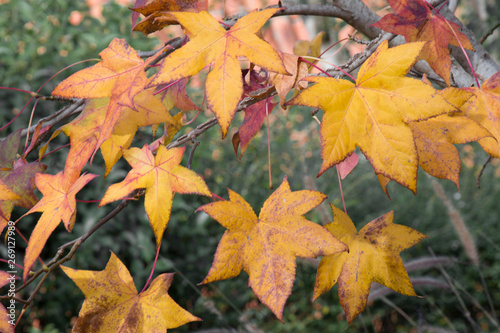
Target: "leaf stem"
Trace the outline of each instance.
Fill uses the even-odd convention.
[[[161,241],[157,248],[156,254],[152,269],[149,277],[145,285],[141,291],[140,293],[142,293],[146,290],[149,285],[151,280],[154,273],[157,262],[159,256],[159,252],[161,247]]]

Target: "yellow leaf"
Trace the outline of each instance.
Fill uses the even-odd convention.
[[[174,273],[160,274],[143,293],[138,294],[132,278],[127,269],[114,253],[111,253],[111,258],[103,271],[76,270],[65,266],[61,266],[62,270],[72,279],[85,295],[85,300],[72,332],[83,333],[93,332],[106,333],[125,332],[164,333],[168,329],[178,327],[186,323],[201,320],[179,306],[167,293],[173,279]]]
[[[336,239],[321,226],[307,220],[303,215],[321,203],[327,197],[320,192],[307,190],[292,192],[286,178],[280,186],[265,202],[258,218],[249,204],[237,193],[228,189],[230,200],[211,203],[203,206],[198,209],[208,214],[227,229],[219,243],[212,266],[207,276],[202,283],[208,283],[214,281],[231,278],[239,275],[242,269],[249,274],[249,285],[260,300],[281,320],[285,303],[292,290],[293,283],[295,276],[295,257],[315,257],[347,250],[346,246]]]
[[[377,282],[402,294],[416,296],[414,290],[399,254],[404,250],[414,245],[427,237],[423,234],[411,228],[402,225],[392,224],[393,212],[388,213],[370,222],[358,232],[350,218],[341,210],[331,205],[334,217],[334,221],[325,226],[333,235],[349,247],[349,252],[343,252],[323,257],[318,268],[313,297],[314,302],[320,295],[328,291],[338,282],[340,302],[346,313],[347,320],[350,324],[365,307],[370,289],[371,282]]]
[[[157,247],[160,243],[170,218],[172,204],[174,192],[182,194],[197,194],[211,196],[211,193],[202,178],[193,171],[180,165],[185,148],[176,148],[168,149],[164,146],[160,145],[155,157],[147,144],[142,149],[132,148],[124,152],[124,157],[133,168],[123,181],[109,187],[99,205],[101,207],[111,202],[125,198],[135,189],[145,188],[145,209],[156,238]]]
[[[341,162],[359,147],[370,162],[377,174],[381,174],[416,192],[418,161],[414,138],[408,123],[412,121],[419,121],[443,114],[457,111],[456,107],[434,89],[418,80],[404,77],[417,60],[424,43],[410,43],[389,49],[386,41],[377,50],[361,67],[356,82],[322,77],[308,77],[307,81],[318,83],[304,91],[288,103],[322,108],[325,112],[322,120],[320,132],[322,145],[321,154],[323,161],[319,175],[331,167]],[[464,93],[462,104],[469,98],[469,93]]]
[[[287,73],[278,54],[270,45],[255,35],[268,19],[279,9],[274,8],[261,11],[255,11],[241,18],[229,31],[225,30],[215,18],[205,11],[199,13],[177,12],[170,13],[185,29],[191,40],[185,45],[165,58],[158,73],[150,79],[149,86],[154,86],[191,76],[197,73],[207,66],[213,64],[213,70],[208,74],[205,86],[208,106],[214,113],[221,127],[223,137],[225,137],[243,92],[243,81],[238,57],[243,56],[253,63],[269,70],[283,74]]]
[[[495,74],[482,84],[481,88],[466,88],[465,90],[472,92],[475,95],[465,104],[464,104],[462,109],[467,116],[481,125],[489,131],[494,136],[490,138],[485,138],[478,141],[482,148],[493,157],[500,158],[500,116],[498,110],[500,110],[500,72],[495,73]]]

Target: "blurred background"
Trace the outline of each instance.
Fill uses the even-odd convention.
[[[476,187],[476,178],[487,158],[478,144],[458,145],[463,162],[460,191],[449,181],[433,179],[420,172],[417,196],[396,184],[388,185],[392,201],[384,194],[371,167],[360,153],[360,163],[342,183],[348,213],[358,229],[375,218],[394,209],[396,222],[416,229],[431,237],[401,254],[420,298],[403,296],[374,285],[368,307],[348,328],[335,287],[312,304],[311,299],[318,260],[298,259],[296,280],[281,323],[256,298],[248,285],[248,276],[243,272],[236,278],[197,287],[207,273],[224,228],[205,214],[194,212],[200,206],[211,201],[207,198],[178,194],[174,199],[171,219],[165,234],[155,274],[178,272],[169,291],[170,296],[183,307],[204,320],[179,327],[176,332],[381,332],[498,332],[500,308],[500,234],[497,230],[500,216],[500,163],[495,159],[487,166],[481,180],[481,189]],[[172,27],[148,37],[131,32],[131,1],[0,0],[0,85],[34,91],[59,70],[85,59],[95,59],[114,37],[124,38],[134,49],[148,51],[181,34],[180,27]],[[293,107],[289,112],[276,108],[269,118],[272,176],[275,189],[287,175],[292,190],[307,189],[318,190],[328,195],[328,201],[342,208],[338,179],[333,168],[317,179],[320,164],[319,127],[308,108]],[[218,126],[198,137],[201,144],[196,150],[192,168],[204,177],[212,192],[227,199],[227,187],[239,193],[258,211],[272,191],[269,187],[267,153],[268,137],[264,125],[240,161],[235,157],[230,139],[244,117],[238,113],[227,139],[221,141]],[[84,243],[68,266],[79,269],[103,270],[112,250],[128,267],[140,291],[150,274],[155,254],[154,237],[141,201],[133,203]],[[80,289],[60,271],[56,271],[44,285],[18,328],[18,332],[43,333],[70,332],[84,299]],[[277,48],[290,53],[298,40],[311,40],[319,31],[324,31],[323,50],[355,31],[341,20],[315,17],[284,17],[271,20],[263,29],[263,36]],[[469,0],[459,2],[457,13],[463,21],[479,38],[500,21],[500,9],[493,0]],[[41,255],[51,259],[59,246],[81,235],[116,206],[110,205],[97,210],[97,204],[80,203],[73,233],[69,235],[61,226],[54,232]],[[77,195],[79,200],[99,200],[106,187],[123,179],[130,168],[122,159],[107,178],[99,177]],[[0,123],[5,124],[20,112],[30,96],[19,92],[0,90]],[[259,1],[211,1],[209,9],[220,18],[267,5]],[[328,61],[341,64],[363,48],[360,44],[341,42],[324,56]],[[189,96],[199,105],[203,99],[202,83],[206,74],[202,73],[191,80],[187,88]],[[306,216],[311,220],[324,225],[332,221],[331,211],[326,202]],[[92,65],[95,61],[73,66],[48,83],[40,92],[48,95],[58,82],[80,69]],[[54,174],[62,169],[67,150],[62,149],[44,161],[49,165],[48,173]],[[63,103],[44,102],[36,105],[35,120],[59,110]],[[483,44],[497,60],[500,52],[499,34],[497,29]],[[32,103],[14,124],[0,134],[4,137],[17,128],[27,127]],[[141,128],[132,145],[138,147],[152,141],[151,128]],[[20,225],[21,231],[28,237],[38,215],[27,216]],[[384,0],[364,1],[381,15],[390,10]],[[93,164],[92,173],[104,174],[104,164],[99,154]],[[51,145],[53,149],[70,141],[61,134]],[[209,112],[198,116],[191,129],[212,116]],[[13,219],[23,215],[24,210],[15,208]],[[327,1],[300,1],[304,3],[327,3]]]

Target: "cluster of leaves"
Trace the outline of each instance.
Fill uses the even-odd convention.
[[[233,22],[229,19],[223,24],[207,12],[205,1],[174,2],[157,0],[147,4],[137,0],[135,11],[146,16],[134,29],[149,34],[176,22],[184,28],[186,38],[173,41],[151,55],[138,52],[121,39],[115,39],[100,54],[101,62],[71,75],[53,90],[51,98],[71,100],[82,110],[77,117],[57,130],[39,150],[39,160],[28,163],[28,156],[45,138],[52,128],[51,118],[28,130],[20,130],[1,141],[0,202],[0,232],[8,226],[14,205],[30,209],[22,217],[38,212],[42,214],[32,231],[24,256],[23,281],[26,285],[60,266],[85,294],[86,299],[75,326],[75,332],[137,330],[161,332],[199,319],[181,308],[167,295],[173,274],[161,274],[138,293],[129,272],[114,254],[103,272],[76,270],[61,266],[93,232],[113,217],[113,212],[75,241],[64,245],[54,259],[37,271],[32,270],[50,236],[61,221],[69,232],[74,228],[76,212],[76,194],[98,175],[82,172],[99,150],[106,164],[105,177],[122,156],[132,166],[124,180],[107,188],[98,207],[120,200],[117,213],[130,201],[144,197],[144,206],[156,239],[157,256],[170,218],[174,193],[210,196],[215,201],[198,208],[228,229],[219,243],[212,266],[202,284],[234,277],[244,270],[249,274],[249,285],[257,297],[281,320],[295,277],[295,257],[314,258],[322,256],[313,295],[313,301],[338,283],[339,297],[349,323],[366,307],[371,282],[377,282],[405,295],[416,295],[399,254],[427,236],[408,227],[392,223],[392,211],[374,220],[358,232],[346,213],[332,205],[334,221],[323,228],[303,216],[326,199],[326,195],[314,190],[292,191],[286,178],[265,202],[258,217],[248,203],[236,192],[229,190],[229,201],[211,193],[203,178],[190,169],[197,136],[218,123],[225,138],[237,111],[245,111],[245,120],[232,139],[236,156],[240,147],[242,156],[274,106],[273,96],[277,95],[283,109],[297,104],[324,110],[320,128],[322,165],[318,177],[335,165],[343,178],[356,166],[358,147],[371,164],[383,188],[392,180],[416,193],[418,166],[434,177],[452,180],[459,188],[460,158],[453,144],[477,141],[491,157],[500,158],[498,108],[500,101],[500,71],[493,75],[479,87],[465,88],[451,87],[449,44],[472,50],[472,45],[456,24],[445,19],[423,1],[388,1],[396,13],[388,15],[374,25],[386,31],[403,35],[408,43],[389,48],[388,33],[373,41],[355,78],[349,74],[356,66],[342,72],[348,79],[311,75],[309,70],[317,65],[305,59],[319,57],[319,38],[290,55],[276,50],[258,36],[259,29],[273,16],[282,14],[287,8],[275,7],[252,12]],[[210,67],[205,83],[206,108],[216,116],[185,135],[175,138],[176,134],[186,126],[185,115],[189,110],[201,110],[186,96],[186,79]],[[54,175],[45,173],[46,166],[41,163],[49,143],[62,132],[70,138],[70,149],[63,169]],[[447,87],[438,91],[424,76],[422,80],[406,77],[418,60],[425,60]],[[140,148],[130,148],[139,127],[152,126],[155,134],[162,123],[164,135]],[[190,141],[195,142],[187,168],[180,165],[186,148],[178,148]],[[19,157],[17,153],[22,135],[31,135],[31,143]],[[3,319],[0,329],[10,333],[15,328]],[[249,68],[242,70],[241,59],[249,60]],[[43,197],[39,201],[34,193],[36,187]],[[66,118],[69,108],[56,115]],[[8,318],[6,309],[0,306],[0,313]],[[70,247],[70,253],[62,258],[63,251]],[[172,115],[174,105],[181,111]],[[294,98],[286,98],[292,90]],[[32,295],[23,310],[32,302]]]

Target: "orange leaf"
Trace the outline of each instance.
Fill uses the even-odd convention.
[[[179,23],[174,19],[164,19],[164,16],[169,12],[199,12],[203,10],[207,10],[208,6],[207,0],[156,0],[146,5],[132,9],[136,12],[142,14],[147,17],[133,28],[134,31],[139,31],[146,35],[156,31],[160,30],[169,25]]]
[[[108,188],[99,206],[103,206],[111,202],[125,198],[135,189],[145,188],[145,209],[156,238],[157,246],[161,243],[164,231],[169,221],[174,192],[182,194],[197,194],[211,196],[211,193],[202,178],[193,171],[180,165],[185,148],[176,148],[168,149],[164,146],[160,145],[155,157],[147,144],[142,149],[132,148],[124,152],[124,157],[133,168],[123,181]]]
[[[235,114],[237,106],[243,93],[243,83],[238,56],[244,56],[253,63],[261,67],[283,74],[287,73],[277,52],[268,44],[256,36],[257,32],[272,15],[280,9],[267,9],[259,12],[255,11],[243,17],[227,32],[216,19],[205,11],[198,13],[175,12],[171,13],[185,29],[190,39],[188,43],[165,58],[158,73],[152,77],[149,86],[172,82],[176,80],[194,75],[213,62],[213,68],[207,77],[205,88],[208,106],[214,113],[222,129],[222,136],[225,137],[230,124]]]
[[[227,229],[219,243],[212,266],[207,276],[202,283],[231,278],[237,276],[243,268],[249,275],[249,285],[260,300],[281,320],[285,303],[291,293],[295,274],[295,257],[314,257],[344,251],[348,249],[321,226],[305,219],[303,215],[326,199],[325,195],[319,192],[307,190],[292,192],[286,178],[280,186],[265,202],[258,218],[249,204],[240,195],[228,189],[230,201],[223,201],[211,203],[198,208],[212,217]]]
[[[423,234],[411,228],[402,225],[392,224],[393,212],[388,213],[372,221],[362,228],[358,233],[351,219],[341,210],[331,205],[334,221],[325,226],[332,234],[349,247],[349,252],[345,252],[324,256],[319,264],[314,291],[313,301],[317,299],[320,295],[328,291],[338,282],[338,286],[340,302],[346,313],[348,323],[352,322],[365,308],[370,288],[371,282],[376,282],[405,295],[416,296],[412,285],[399,254],[404,250],[416,244],[427,237]]]
[[[460,106],[459,99],[462,104],[471,96],[465,92],[462,96],[454,96],[455,100],[451,104],[441,94],[437,94],[435,89],[418,80],[404,77],[415,62],[424,44],[420,43],[411,43],[388,49],[388,44],[386,40],[369,59],[361,66],[356,83],[345,80],[321,77],[308,77],[307,81],[319,83],[307,89],[287,103],[321,108],[325,111],[322,121],[320,131],[322,146],[321,155],[324,160],[318,176],[334,165],[340,163],[358,147],[368,159],[376,172],[396,181],[415,192],[418,166],[418,158],[413,135],[408,123],[412,121],[421,121],[438,115],[457,111],[456,105]]]
[[[167,273],[159,275],[144,292],[138,294],[132,278],[128,270],[112,251],[110,260],[103,271],[76,270],[65,266],[60,266],[67,276],[72,279],[85,295],[85,300],[72,332],[99,332],[103,333],[126,332],[141,332],[164,333],[168,329],[175,328],[189,322],[201,320],[179,306],[167,293],[173,279],[174,273]]]
[[[459,31],[461,27],[455,23],[449,21],[438,15],[434,15],[427,3],[423,0],[388,0],[389,5],[393,8],[396,14],[387,14],[383,18],[373,25],[383,30],[404,36],[407,42],[421,41],[426,42],[421,54],[422,59],[426,60],[434,71],[445,80],[445,81],[450,86],[450,73],[451,61],[449,53],[448,45],[460,46],[457,37],[464,48],[474,50],[471,44],[465,35]]]
[[[72,98],[96,98],[109,97],[111,98],[95,150],[106,140],[111,136],[112,131],[122,112],[122,106],[126,106],[130,108],[134,108],[133,99],[139,92],[143,90],[147,80],[147,77],[144,69],[148,65],[138,55],[136,51],[125,42],[125,40],[115,38],[106,49],[99,53],[103,61],[91,67],[80,71],[72,75],[57,86],[51,95]]]
[[[467,116],[481,125],[489,131],[494,136],[491,138],[485,138],[478,141],[482,148],[493,157],[500,158],[500,116],[498,110],[500,110],[500,72],[495,73],[495,74],[482,84],[481,88],[465,88],[464,90],[474,93],[474,96],[464,105],[462,109]]]
[[[55,175],[45,174],[36,174],[35,181],[37,188],[43,193],[43,198],[23,216],[37,212],[43,212],[34,229],[30,237],[26,251],[24,262],[24,268],[23,279],[26,280],[29,272],[43,248],[50,235],[62,220],[66,229],[71,233],[76,217],[76,202],[75,195],[90,181],[98,175],[84,174],[74,182],[68,181],[62,171]]]

